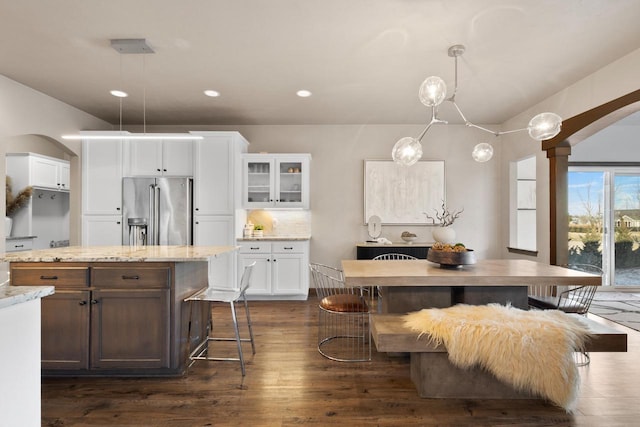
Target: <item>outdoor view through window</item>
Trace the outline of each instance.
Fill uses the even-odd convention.
[[[618,286],[640,286],[640,168],[572,167],[569,172],[568,183],[569,232],[568,240],[569,264],[586,264],[601,267],[604,275],[604,284]]]

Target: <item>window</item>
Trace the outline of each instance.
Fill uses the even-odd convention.
[[[510,223],[510,249],[520,250],[528,252],[534,252],[537,250],[536,235],[536,157],[532,156],[512,163],[511,168],[512,183],[511,190],[512,195],[510,204],[511,208]]]

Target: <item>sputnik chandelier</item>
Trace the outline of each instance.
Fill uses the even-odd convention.
[[[458,88],[458,57],[464,53],[465,49],[464,45],[453,45],[448,50],[448,55],[454,58],[455,68],[454,91],[447,99],[447,90],[445,82],[439,77],[431,76],[424,80],[419,89],[419,99],[426,106],[431,108],[431,120],[417,138],[411,137],[404,137],[397,141],[392,150],[392,159],[399,165],[410,166],[417,162],[422,156],[422,150],[421,141],[429,129],[435,124],[449,124],[445,121],[437,117],[438,107],[446,100],[453,105],[466,126],[475,128],[492,134],[496,136],[527,130],[531,138],[539,141],[552,138],[560,132],[562,120],[558,115],[550,112],[541,113],[533,117],[526,128],[506,131],[494,131],[475,124],[469,121],[456,103],[455,98]],[[474,148],[472,155],[473,159],[478,162],[487,162],[493,155],[493,147],[488,143],[479,143]]]

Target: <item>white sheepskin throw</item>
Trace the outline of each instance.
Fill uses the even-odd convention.
[[[479,365],[493,374],[500,380],[522,391],[528,391],[546,398],[569,412],[574,408],[578,394],[580,382],[579,373],[573,359],[573,352],[581,350],[589,336],[588,328],[577,319],[557,310],[535,310],[527,311],[497,304],[474,306],[460,304],[452,307],[441,309],[427,309],[407,314],[405,318],[406,325],[413,330],[429,336],[433,342],[446,345],[450,362],[460,368],[468,368]]]

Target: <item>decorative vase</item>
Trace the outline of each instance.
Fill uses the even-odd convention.
[[[432,235],[435,242],[448,243],[452,244],[455,243],[456,234],[455,230],[450,226],[445,227],[435,227],[432,232]]]
[[[5,217],[5,237],[10,237],[11,235],[13,219],[9,217]]]

